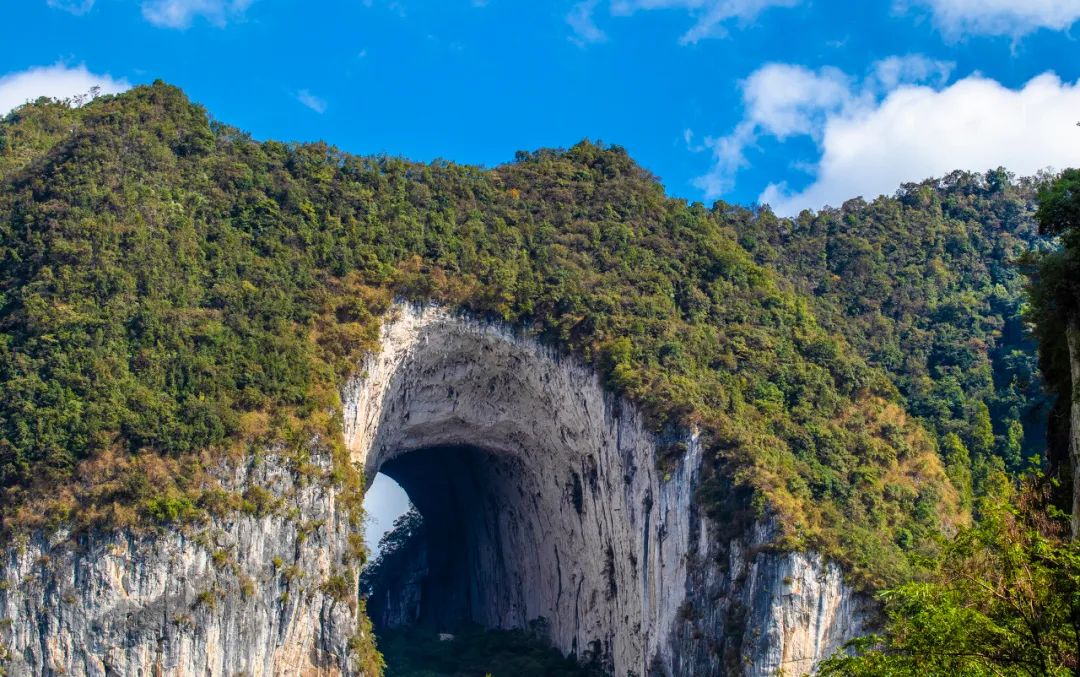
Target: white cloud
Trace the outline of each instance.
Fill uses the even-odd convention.
[[[1063,30],[1068,28],[1080,18],[1080,0],[908,0],[898,3],[905,6],[915,5],[929,8],[935,25],[947,35],[955,38],[967,35],[991,35],[1020,37],[1044,28],[1054,30]]]
[[[725,34],[723,25],[730,21],[750,22],[757,18],[763,11],[772,7],[791,7],[799,4],[802,0],[612,0],[611,9],[613,15],[627,15],[640,10],[672,9],[687,11],[696,18],[696,22],[680,39],[681,44],[693,44],[705,38],[721,36]]]
[[[566,17],[566,21],[573,31],[572,41],[580,46],[589,43],[596,43],[606,41],[607,35],[595,24],[594,13],[599,0],[583,0],[574,5]]]
[[[891,56],[877,62],[873,66],[873,76],[881,88],[887,91],[893,89],[899,85],[909,83],[923,83],[939,86],[947,82],[955,66],[952,62],[934,60],[919,54],[912,54],[904,56]]]
[[[782,139],[794,134],[809,134],[816,126],[816,120],[823,112],[842,104],[850,97],[850,86],[846,75],[837,69],[827,67],[816,73],[802,67],[783,64],[770,64],[757,71],[743,82],[743,97],[749,119],[769,133]]]
[[[91,10],[94,4],[95,0],[47,0],[48,6],[68,12],[77,15],[81,15],[85,14]]]
[[[307,89],[301,89],[296,96],[297,100],[303,105],[320,114],[324,113],[327,108],[327,102],[323,99],[314,95]]]
[[[861,194],[868,198],[893,192],[901,183],[939,176],[956,169],[983,171],[1002,166],[1017,174],[1029,175],[1048,167],[1063,168],[1080,164],[1080,132],[1075,125],[1080,113],[1080,83],[1065,83],[1049,72],[1030,81],[1017,91],[978,75],[970,76],[943,89],[906,85],[889,93],[883,100],[828,117],[820,144],[822,152],[812,185],[792,195],[781,185],[769,185],[759,200],[770,203],[778,213],[793,214],[805,207],[837,206],[847,198]]]
[[[693,44],[703,39],[725,35],[724,25],[730,21],[751,22],[765,10],[772,7],[790,7],[800,4],[801,0],[610,0],[610,13],[614,16],[628,16],[640,11],[655,10],[676,10],[690,13],[696,21],[689,30],[680,37],[679,42],[683,44]],[[579,42],[597,42],[605,40],[606,36],[600,28],[596,26],[593,16],[600,0],[583,0],[574,6],[567,18]]]
[[[805,169],[813,177],[807,187],[793,193],[783,181],[767,186],[758,200],[787,216],[806,208],[821,208],[860,195],[869,199],[893,192],[903,183],[945,174],[956,169],[983,171],[1001,166],[1019,174],[1033,174],[1048,167],[1062,168],[1080,164],[1080,132],[1075,125],[1080,115],[1080,82],[1068,84],[1051,73],[1042,74],[1015,90],[976,74],[946,85],[951,65],[911,56],[879,62],[860,83],[831,68],[814,71],[781,63],[764,66],[743,82],[744,118],[728,136],[706,139],[705,144],[713,153],[713,168],[696,183],[711,198],[730,190],[737,171],[747,164],[746,153],[763,137],[783,141],[796,136],[814,140],[819,157]]]
[[[239,19],[254,0],[144,0],[142,7],[143,17],[152,24],[161,27],[185,29],[189,27],[196,17],[201,17],[214,26],[223,27],[231,20]]]
[[[719,138],[707,137],[703,144],[713,152],[714,162],[712,170],[694,182],[712,199],[733,188],[735,174],[748,163],[744,153],[763,135],[783,140],[792,136],[818,137],[828,114],[846,107],[852,98],[851,85],[846,75],[832,67],[815,72],[800,66],[784,64],[766,64],[742,82],[744,118],[730,134]]]
[[[63,99],[88,94],[93,87],[99,88],[101,94],[118,93],[131,87],[124,79],[115,79],[107,75],[93,74],[83,65],[68,67],[62,64],[57,64],[52,66],[31,68],[27,70],[8,74],[0,77],[0,115],[5,115],[14,108],[43,96],[58,99]]]

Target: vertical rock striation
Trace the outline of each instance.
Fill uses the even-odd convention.
[[[617,675],[800,674],[861,630],[872,616],[865,600],[845,585],[839,569],[811,553],[774,553],[766,522],[739,531],[709,522],[694,502],[702,451],[694,436],[659,440],[632,406],[606,393],[595,372],[499,325],[458,317],[438,308],[400,305],[384,323],[382,347],[343,391],[345,443],[370,478],[381,469],[400,481],[426,516],[424,561],[398,578],[407,582],[380,602],[395,618],[445,624],[466,619],[496,628],[543,628],[554,646]],[[362,626],[353,593],[357,582],[351,546],[356,537],[332,487],[293,472],[287,462],[271,455],[222,472],[224,486],[239,492],[263,486],[277,499],[273,508],[248,510],[197,527],[34,537],[6,549],[0,596],[0,640],[9,652],[6,668],[13,675],[358,675],[349,645]],[[656,464],[660,446],[681,451],[662,471]]]
[[[282,462],[272,457],[224,472],[226,487],[239,491],[256,486],[268,489],[278,500],[275,508],[255,514],[242,513],[198,527],[149,533],[119,532],[35,537],[6,551],[0,596],[0,640],[9,652],[4,666],[11,675],[253,675],[353,675],[349,643],[358,630],[355,602],[323,593],[328,578],[341,575],[355,588],[348,517],[337,507],[334,490],[316,481],[303,481]],[[328,469],[328,459],[312,459]]]
[[[702,450],[693,436],[680,440],[687,450],[669,469],[657,469],[658,441],[633,407],[605,393],[595,372],[501,326],[459,317],[433,307],[397,306],[385,325],[381,353],[372,357],[344,393],[346,441],[370,478],[380,469],[395,477],[416,501],[438,543],[429,541],[429,565],[438,551],[450,559],[440,568],[447,580],[424,585],[421,615],[442,623],[459,616],[498,629],[543,626],[555,646],[618,675],[673,674],[799,674],[859,632],[869,616],[865,603],[844,584],[838,569],[811,554],[768,552],[768,524],[722,539],[694,503]]]

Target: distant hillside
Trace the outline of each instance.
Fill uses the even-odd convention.
[[[794,220],[779,220],[767,211],[727,210],[723,217],[735,223],[740,243],[750,250],[758,262],[778,270],[814,301],[814,310],[825,327],[846,337],[869,362],[888,371],[907,402],[907,408],[933,430],[945,460],[960,465],[969,454],[976,467],[976,482],[1000,461],[1013,472],[1045,454],[1049,402],[1038,368],[1035,343],[1025,327],[1028,276],[1022,266],[1026,255],[1049,248],[1033,219],[1036,180],[1016,179],[999,169],[982,175],[957,171],[942,179],[904,185],[894,197],[882,197],[870,203],[857,199],[813,215],[807,211]],[[953,478],[964,484],[963,472]]]

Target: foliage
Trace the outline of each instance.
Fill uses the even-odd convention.
[[[386,663],[382,653],[377,649],[371,621],[366,612],[365,599],[360,599],[358,605],[357,617],[358,621],[357,633],[349,640],[349,648],[352,654],[358,672],[363,675],[376,676],[384,674]]]
[[[864,362],[841,335],[818,326],[814,302],[751,257],[737,239],[743,218],[665,197],[661,185],[618,148],[583,142],[568,150],[519,153],[515,162],[488,171],[444,162],[422,165],[391,157],[357,158],[323,144],[260,142],[209,118],[173,87],[158,83],[74,108],[46,101],[19,108],[0,123],[0,384],[0,485],[6,526],[14,528],[33,515],[109,523],[110,515],[131,509],[128,494],[114,486],[113,463],[137,469],[146,457],[183,468],[175,481],[162,473],[151,485],[153,494],[186,495],[196,507],[216,494],[204,468],[271,445],[294,454],[298,468],[312,439],[337,458],[331,478],[359,494],[360,482],[342,447],[338,387],[377,342],[380,320],[394,296],[433,301],[512,324],[597,368],[614,391],[638,404],[657,430],[698,428],[704,448],[706,478],[735,487],[705,506],[711,513],[775,518],[787,545],[813,546],[849,564],[871,585],[909,576],[913,553],[930,554],[938,528],[966,518],[930,440],[904,413],[888,375]],[[173,515],[159,506],[128,517],[130,521]]]
[[[441,641],[437,633],[429,629],[412,628],[380,632],[378,641],[386,661],[385,677],[474,677],[484,675],[495,677],[546,677],[550,675],[561,675],[567,677],[598,677],[600,673],[578,665],[573,659],[564,657],[540,639],[524,631],[487,631],[476,628],[464,628],[454,632],[452,640]]]
[[[1075,234],[1080,224],[1080,169],[1066,169],[1055,180],[1041,187],[1038,194],[1039,204],[1036,214],[1041,233],[1048,235],[1060,235]]]
[[[854,655],[837,654],[822,666],[821,675],[923,675],[1072,675],[1077,667],[1080,626],[1080,544],[1067,539],[1068,518],[1048,506],[1049,493],[1045,481],[1029,477],[1020,493],[1001,475],[994,478],[997,488],[982,501],[979,525],[963,529],[944,549],[931,580],[906,584],[879,594],[888,618],[885,635],[860,639],[853,646]]]
[[[1018,260],[1050,246],[1039,233],[1033,218],[1036,179],[1017,179],[1000,169],[981,174],[956,171],[941,179],[905,185],[892,197],[881,197],[869,203],[859,198],[817,213],[805,212],[793,220],[778,220],[767,210],[728,210],[739,223],[740,240],[760,262],[777,268],[813,298],[815,310],[825,327],[845,336],[869,362],[888,371],[911,411],[933,432],[943,455],[959,441],[970,456],[975,484],[1002,464],[1014,473],[1023,469],[1031,457],[1044,454],[1047,408],[1033,342],[1024,324],[1027,277]]]
[[[1070,352],[1069,333],[1073,333],[1073,342],[1080,340],[1080,170],[1070,169],[1043,185],[1039,193],[1040,204],[1036,215],[1042,233],[1057,237],[1059,246],[1034,261],[1028,317],[1039,343],[1039,361],[1052,392],[1056,397],[1050,419],[1050,436],[1048,450],[1052,471],[1063,480],[1062,484],[1067,490],[1072,484],[1070,445],[1071,410],[1074,406],[1076,385],[1073,381],[1073,363],[1080,357]],[[1059,497],[1059,504],[1070,504],[1072,495]]]
[[[410,546],[422,542],[425,538],[423,518],[415,507],[411,505],[409,510],[396,518],[392,526],[380,538],[378,552],[375,558],[360,571],[359,589],[362,596],[369,597],[387,580],[400,573],[406,565],[408,558],[412,555]]]
[[[319,585],[319,590],[330,598],[335,602],[350,605],[355,605],[356,601],[356,586],[354,585],[355,575],[353,571],[348,570],[333,573]]]
[[[1037,476],[1025,478],[1019,491],[999,474],[991,473],[983,484],[988,493],[980,499],[978,524],[961,532],[945,546],[930,578],[880,593],[888,618],[884,635],[860,639],[850,648],[854,655],[836,655],[822,666],[823,675],[1072,675],[1080,665],[1080,543],[1069,538],[1069,516],[1054,506],[1066,502],[1056,481]],[[1076,332],[1080,295],[1080,170],[1068,170],[1039,187],[1036,217],[1042,235],[1059,237],[1060,247],[1026,259],[1035,262],[1027,315],[1039,344],[1040,367],[1057,398],[1050,420],[1050,460],[1053,473],[1071,485],[1069,450],[1070,407],[1075,406],[1069,334]],[[959,453],[963,443],[951,432],[943,444],[947,454]],[[1005,434],[1006,443],[1020,447],[1014,424]]]

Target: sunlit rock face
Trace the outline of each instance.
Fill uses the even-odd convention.
[[[426,519],[423,560],[399,579],[409,583],[381,591],[397,621],[450,625],[466,619],[494,628],[540,628],[558,649],[619,675],[801,674],[861,630],[871,616],[864,601],[845,585],[839,570],[812,554],[771,552],[769,526],[763,522],[741,530],[708,522],[694,502],[702,451],[691,434],[682,439],[687,452],[663,472],[656,467],[658,441],[632,406],[606,395],[596,375],[582,365],[500,325],[477,322],[436,308],[401,305],[384,322],[382,345],[343,391],[345,434],[354,459],[372,478],[381,468],[403,485]],[[299,474],[270,451],[221,471],[224,486],[238,492],[264,487],[279,503],[266,514],[239,513],[192,528],[34,537],[4,549],[0,592],[0,639],[11,675],[355,675],[349,644],[360,634],[357,609],[347,590],[357,583],[350,546],[356,535],[331,486]],[[315,454],[311,461],[328,471],[330,461]],[[332,595],[325,583],[345,580]]]
[[[414,620],[436,624],[468,620],[496,628],[542,627],[556,647],[617,675],[674,674],[800,674],[861,630],[869,615],[865,603],[844,584],[839,570],[813,555],[768,553],[760,549],[772,536],[764,524],[723,540],[693,502],[702,452],[692,434],[683,440],[688,451],[663,473],[656,466],[657,441],[635,409],[605,393],[596,375],[575,361],[499,325],[479,322],[435,308],[399,305],[384,324],[382,347],[344,391],[345,436],[354,458],[372,478],[380,469],[401,483],[427,521],[426,580],[405,590]]]
[[[359,634],[356,605],[324,593],[323,584],[332,576],[344,576],[353,586],[356,579],[348,535],[355,533],[331,486],[299,477],[288,464],[270,454],[221,471],[224,487],[242,492],[251,486],[265,488],[278,506],[262,515],[242,514],[170,531],[93,533],[71,538],[66,534],[40,535],[5,550],[0,591],[0,642],[5,650],[3,665],[8,675],[122,676],[185,675],[355,675],[349,643]],[[312,455],[313,467],[329,471],[329,458]]]

